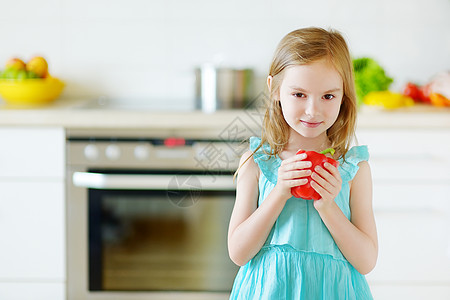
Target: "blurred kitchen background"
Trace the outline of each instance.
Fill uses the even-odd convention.
[[[0,90],[0,300],[58,300],[227,299],[237,268],[228,257],[226,242],[229,219],[235,198],[235,183],[232,177],[249,136],[260,134],[262,113],[258,104],[251,109],[215,110],[194,110],[196,99],[196,68],[210,64],[218,68],[250,71],[231,73],[243,80],[251,72],[255,77],[255,95],[264,100],[265,80],[275,47],[285,34],[300,27],[318,26],[340,30],[348,42],[353,58],[373,58],[393,80],[388,89],[401,94],[408,81],[424,87],[436,74],[450,70],[450,0],[329,0],[315,1],[273,0],[185,1],[163,0],[0,0],[0,72],[10,58],[17,57],[28,63],[33,56],[46,58],[51,78],[12,80],[1,75]],[[374,208],[379,238],[379,259],[376,267],[367,277],[375,299],[450,300],[450,111],[448,94],[430,93],[434,105],[419,103],[411,108],[402,95],[382,94],[383,102],[375,97],[371,103],[381,107],[360,106],[357,135],[359,143],[369,145],[374,186]],[[48,99],[40,106],[35,98],[56,90],[64,88],[61,97]],[[202,82],[203,88],[212,90],[215,83],[228,87],[228,92],[238,90],[224,80]],[[109,98],[122,105],[103,105]],[[14,92],[10,100],[4,91]],[[47,90],[37,92],[43,85]]]
[[[191,102],[194,95],[194,68],[208,62],[227,67],[254,69],[262,89],[274,49],[281,38],[290,31],[301,27],[312,26],[330,27],[340,30],[346,38],[354,57],[368,56],[374,58],[394,80],[390,90],[401,89],[408,80],[424,84],[435,74],[450,67],[450,0],[428,0],[366,1],[350,0],[298,1],[288,0],[278,1],[266,0],[232,1],[116,0],[20,0],[7,2],[3,0],[0,16],[0,62],[5,62],[14,55],[26,61],[36,54],[48,59],[50,72],[67,83],[62,97],[96,97],[103,96],[121,99],[148,99],[152,101],[169,101],[183,105]]]

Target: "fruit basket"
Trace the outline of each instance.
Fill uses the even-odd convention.
[[[26,79],[22,80],[6,79],[0,79],[0,96],[7,104],[22,105],[36,105],[47,104],[55,100],[60,95],[64,88],[64,82],[54,77],[45,77],[47,78]]]
[[[0,72],[0,96],[6,103],[16,105],[35,105],[48,104],[57,98],[61,93],[64,87],[64,83],[56,77],[52,77],[48,71],[48,64],[44,57],[39,56],[35,56],[26,63],[19,58],[13,57],[6,62],[5,69]]]

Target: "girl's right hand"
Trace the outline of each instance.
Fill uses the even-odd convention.
[[[303,178],[311,175],[311,171],[305,168],[310,168],[313,164],[309,161],[305,160],[307,157],[305,153],[301,153],[289,158],[282,161],[278,171],[278,178],[276,186],[274,188],[280,195],[287,200],[288,198],[292,197],[291,190],[292,187],[303,185],[308,182],[306,178]]]

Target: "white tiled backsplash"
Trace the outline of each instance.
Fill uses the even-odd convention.
[[[370,56],[375,58],[395,80],[393,87],[398,89],[409,79],[423,84],[434,74],[450,67],[450,17],[450,0],[389,0],[373,1],[343,0],[308,1],[290,0],[211,1],[207,0],[178,1],[174,0],[22,0],[11,1],[1,0],[0,25],[0,69],[9,57],[18,56],[26,60],[35,55],[42,55],[48,59],[51,73],[67,82],[64,95],[71,97],[102,95],[121,98],[181,99],[192,99],[194,95],[194,82],[193,69],[200,64],[220,58],[224,66],[254,68],[262,78],[266,75],[274,49],[282,36],[294,29],[307,26],[334,27],[345,34],[353,56]]]

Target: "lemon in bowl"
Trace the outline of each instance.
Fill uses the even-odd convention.
[[[63,90],[65,85],[64,82],[54,77],[49,76],[45,78],[40,78],[24,79],[20,80],[16,79],[0,79],[0,96],[6,103],[16,105],[39,105],[51,103],[53,101],[60,95]]]

